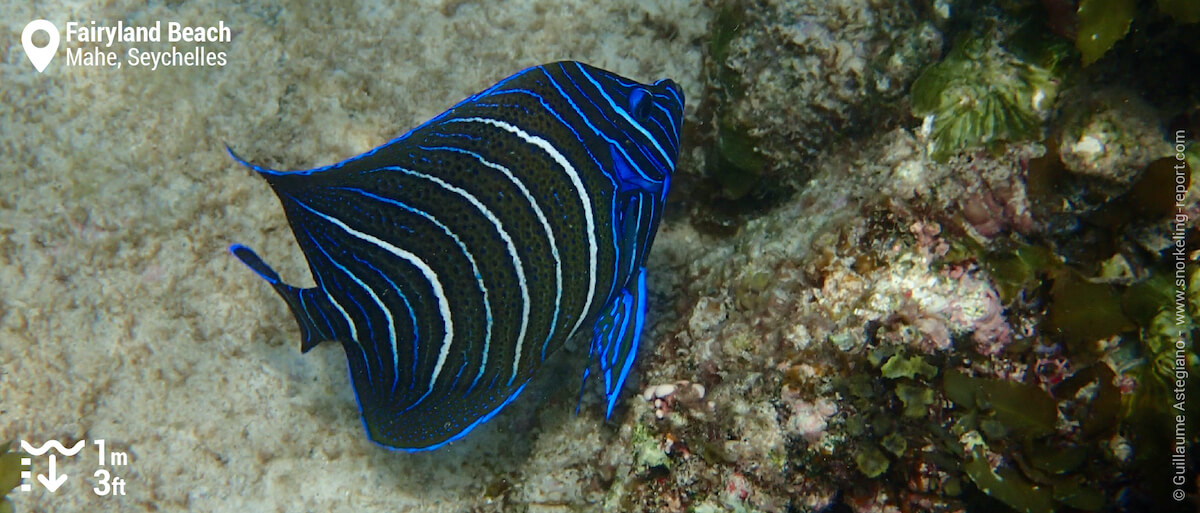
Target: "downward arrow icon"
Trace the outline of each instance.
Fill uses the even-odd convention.
[[[56,456],[50,453],[49,458],[49,464],[48,477],[41,474],[37,474],[36,478],[49,492],[53,493],[67,481],[68,477],[66,474],[56,475]]]

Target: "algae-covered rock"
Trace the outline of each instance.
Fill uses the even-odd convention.
[[[706,73],[710,95],[702,100],[699,115],[707,120],[713,142],[706,160],[707,175],[718,180],[729,197],[740,197],[758,186],[799,185],[811,169],[811,158],[848,130],[872,126],[872,119],[885,117],[897,102],[882,103],[869,109],[867,102],[878,94],[893,98],[905,90],[917,72],[937,57],[942,40],[936,28],[920,22],[912,8],[888,2],[829,2],[810,0],[779,2],[751,2],[740,0],[716,1]]]
[[[873,63],[875,92],[883,99],[892,99],[904,93],[920,73],[923,68],[939,55],[943,40],[941,32],[929,21],[901,31],[894,35],[892,43]]]
[[[1153,160],[1166,156],[1172,151],[1160,131],[1158,117],[1147,103],[1130,92],[1121,90],[1104,90],[1082,96],[1065,106],[1058,152],[1066,171],[1087,178],[1079,185],[1093,192],[1102,192],[1110,198],[1123,193]]]
[[[634,461],[642,470],[656,467],[665,467],[669,466],[670,461],[668,456],[659,445],[658,441],[649,428],[642,424],[634,425],[632,435],[631,444],[634,455]]]

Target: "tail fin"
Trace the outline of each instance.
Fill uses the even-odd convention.
[[[333,327],[328,321],[323,306],[329,300],[316,288],[302,289],[283,283],[276,271],[267,264],[251,249],[238,243],[229,247],[230,252],[244,264],[272,286],[277,293],[284,299],[296,319],[302,334],[301,352],[307,352],[321,342],[335,339]],[[312,314],[315,313],[322,322],[318,324]]]

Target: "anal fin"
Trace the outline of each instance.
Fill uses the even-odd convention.
[[[606,400],[605,419],[610,417],[634,362],[636,358],[646,309],[645,268],[641,267],[631,283],[608,305],[608,309],[596,322],[589,354],[596,358]],[[590,366],[583,376],[586,383]]]

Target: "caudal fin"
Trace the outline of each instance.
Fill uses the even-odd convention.
[[[234,256],[272,286],[277,293],[284,299],[296,319],[302,334],[301,352],[307,352],[321,342],[334,339],[334,331],[322,311],[322,306],[328,301],[316,288],[303,289],[283,283],[275,270],[267,264],[251,249],[241,244],[233,244],[229,249]],[[315,319],[321,319],[320,325]]]

